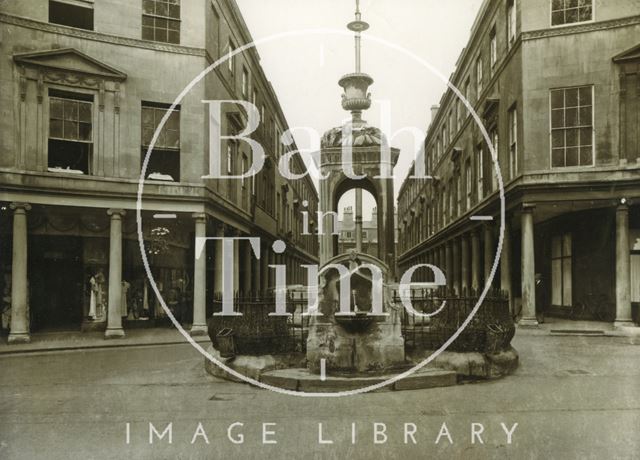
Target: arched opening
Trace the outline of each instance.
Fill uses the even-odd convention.
[[[384,255],[381,249],[379,237],[384,234],[384,224],[380,218],[380,202],[375,185],[366,179],[357,181],[346,179],[336,189],[334,196],[332,210],[338,213],[339,219],[339,235],[333,235],[332,256],[343,254],[355,249],[359,252],[371,255],[384,261]]]

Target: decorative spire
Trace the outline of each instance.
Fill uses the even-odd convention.
[[[371,104],[370,95],[367,88],[373,83],[373,79],[368,75],[361,72],[361,33],[369,28],[369,24],[361,19],[359,0],[356,0],[355,20],[348,24],[347,28],[355,33],[355,73],[343,76],[338,84],[344,88],[344,93],[342,97],[342,107],[352,113],[352,120],[354,125],[362,125],[364,123],[361,117],[362,111],[368,109]]]

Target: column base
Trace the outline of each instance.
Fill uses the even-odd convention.
[[[21,344],[30,343],[31,339],[29,333],[10,333],[8,337],[8,344]]]
[[[517,323],[519,327],[524,328],[537,328],[539,327],[539,323],[535,317],[531,318],[521,318],[518,323]]]
[[[105,339],[112,339],[123,338],[125,337],[125,333],[123,329],[121,328],[107,328],[104,335]]]
[[[618,329],[635,327],[635,325],[631,319],[627,319],[629,320],[615,320],[613,324],[614,329]]]
[[[204,336],[208,334],[208,329],[206,325],[195,325],[195,324],[191,327],[190,332],[191,337],[198,336]]]

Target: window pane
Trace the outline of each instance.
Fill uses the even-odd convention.
[[[178,129],[179,127],[179,112],[175,110],[173,110],[169,116],[165,125],[165,129]],[[165,111],[162,111],[158,110],[158,124],[162,118],[165,114]]]
[[[579,124],[582,126],[590,126],[592,123],[592,107],[588,106],[590,107],[581,107],[579,110]]]
[[[78,124],[77,122],[69,121],[65,120],[64,123],[63,128],[64,136],[62,136],[66,139],[70,139],[74,140],[78,139]]]
[[[169,43],[173,43],[178,44],[180,41],[180,37],[179,32],[170,30],[168,33],[168,37],[167,42]]]
[[[75,101],[71,101],[65,100],[63,105],[64,109],[64,119],[67,120],[77,120],[78,116],[77,112],[78,108],[77,104]]]
[[[552,109],[559,109],[564,107],[564,91],[562,90],[555,90],[551,92],[551,95]]]
[[[578,142],[579,132],[577,129],[568,129],[570,130],[566,130],[566,145],[571,147],[578,146]]]
[[[571,127],[578,126],[578,109],[576,108],[570,108],[566,110],[565,117],[565,126],[567,127]]]
[[[562,148],[560,149],[553,149],[552,152],[552,167],[563,167],[564,165],[564,149]]]
[[[554,130],[552,133],[552,147],[555,148],[564,147],[565,145],[565,134],[564,130]]]
[[[580,165],[584,166],[588,166],[593,164],[593,147],[591,146],[580,147]]]
[[[579,149],[576,147],[568,147],[566,150],[566,166],[578,166],[579,164]]]
[[[51,119],[50,122],[50,137],[62,138],[63,136],[63,122],[60,120]]]
[[[582,8],[579,11],[579,20],[582,21],[590,21],[592,18],[592,8],[593,7],[590,6]]]
[[[593,132],[591,128],[581,128],[580,131],[580,145],[583,146],[587,146],[592,144],[593,136]]]
[[[166,131],[165,146],[171,148],[179,148],[179,132],[175,130],[168,130]]]
[[[142,143],[145,147],[146,146],[150,145],[154,132],[154,128],[143,127],[142,134]]]
[[[156,9],[155,14],[162,16],[167,16],[168,14],[168,5],[164,3],[160,2],[156,2]]]
[[[155,39],[156,41],[167,42],[168,40],[168,33],[166,29],[157,29],[159,28],[155,29]]]
[[[578,0],[565,0],[565,8],[576,8],[578,5]]]
[[[146,14],[154,14],[154,2],[151,0],[143,0],[143,13]],[[143,24],[145,18],[143,16]]]
[[[557,11],[552,13],[552,25],[560,25],[565,23],[564,20],[564,11]]]
[[[553,0],[552,3],[552,9],[553,11],[562,10],[564,7],[564,0]]]
[[[579,89],[580,105],[583,106],[588,106],[592,105],[592,87],[584,87]]]
[[[564,111],[562,110],[553,110],[552,113],[552,127],[555,128],[561,128],[565,126],[564,117]]]
[[[567,89],[565,95],[565,103],[566,107],[577,107],[578,105],[578,96],[579,92],[577,88],[573,88],[571,89]]]
[[[79,140],[86,141],[90,141],[92,137],[92,127],[90,123],[80,123],[79,126]]]
[[[578,10],[576,9],[568,9],[570,10],[566,10],[565,17],[565,22],[568,24],[572,23],[579,22],[579,17]]]
[[[63,117],[63,104],[62,100],[55,98],[51,98],[50,101],[50,116],[51,118],[62,119]]]
[[[180,6],[178,5],[169,5],[168,14],[168,16],[174,18],[179,19],[180,17]]]
[[[91,122],[91,104],[85,103],[79,103],[79,121],[86,122]]]

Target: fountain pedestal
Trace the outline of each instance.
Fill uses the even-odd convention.
[[[381,285],[377,286],[359,271],[354,271],[353,254],[332,259],[331,264],[347,263],[347,259],[351,260],[350,268],[353,273],[350,282],[354,294],[351,304],[352,316],[341,316],[338,309],[340,276],[336,270],[323,274],[318,295],[321,316],[311,316],[306,352],[308,367],[313,373],[319,373],[323,359],[327,373],[360,373],[383,372],[399,368],[405,365],[404,341],[401,331],[401,308],[393,304],[392,294],[390,289]],[[371,308],[371,289],[382,289],[382,315],[375,315]],[[364,254],[357,254],[358,259],[371,259],[368,264],[374,265],[375,258]],[[376,261],[375,265],[380,267],[383,277],[387,275],[383,262]]]

